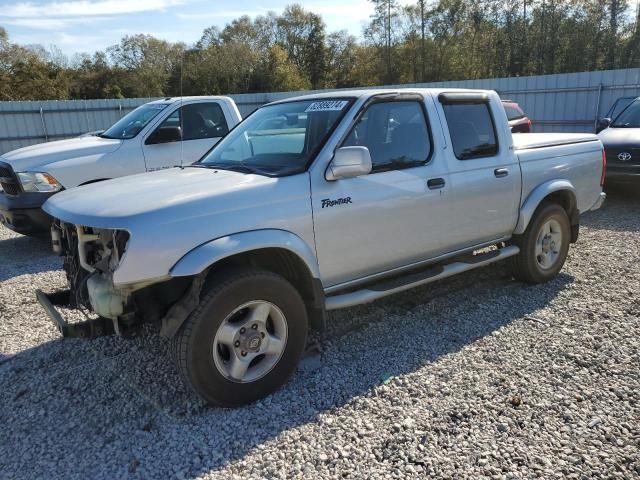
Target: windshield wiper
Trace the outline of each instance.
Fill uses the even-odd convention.
[[[235,166],[215,167],[225,170],[233,171],[242,173],[253,174],[257,174],[258,172],[255,168],[243,165],[233,165]]]
[[[211,164],[197,163],[190,166],[202,168],[216,169],[236,172],[250,174],[266,175],[264,172],[252,167],[244,165],[223,165]]]

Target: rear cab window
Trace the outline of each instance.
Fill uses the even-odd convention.
[[[493,156],[497,155],[499,150],[495,122],[488,102],[472,101],[462,101],[448,102],[444,101],[443,108],[455,156],[460,160],[468,160]]]

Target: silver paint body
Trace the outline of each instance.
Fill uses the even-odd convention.
[[[229,255],[266,247],[281,247],[298,254],[328,293],[380,276],[505,240],[525,228],[540,200],[556,189],[574,192],[580,212],[599,206],[602,145],[595,135],[511,134],[497,93],[487,92],[496,124],[500,152],[494,157],[461,161],[454,156],[442,106],[437,100],[438,94],[452,89],[401,89],[423,97],[433,136],[433,154],[427,165],[401,170],[376,173],[329,182],[325,175],[334,152],[348,132],[360,107],[373,95],[390,92],[386,90],[354,91],[307,96],[315,98],[357,97],[355,102],[324,146],[307,172],[280,178],[196,168],[174,169],[127,177],[69,190],[51,198],[43,208],[55,217],[69,223],[93,227],[128,230],[130,237],[126,252],[113,276],[114,286],[125,289],[137,284],[147,284],[176,276],[195,275]],[[351,197],[352,203],[322,209],[322,199]],[[426,180],[437,177],[445,179],[444,189],[428,190]],[[495,178],[494,169],[508,169],[507,177]]]

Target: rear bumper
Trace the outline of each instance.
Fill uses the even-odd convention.
[[[44,203],[52,194],[32,193],[22,193],[19,195],[13,196],[0,192],[0,223],[12,230],[24,234],[32,234],[48,232],[53,219],[40,208]]]

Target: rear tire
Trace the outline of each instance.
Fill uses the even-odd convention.
[[[540,206],[531,220],[524,234],[514,236],[512,243],[520,248],[520,253],[511,260],[511,269],[513,276],[518,280],[532,284],[544,283],[556,277],[564,265],[568,252],[571,235],[571,228],[567,213],[559,204],[548,203]]]
[[[238,268],[216,274],[203,288],[199,305],[182,326],[174,338],[174,353],[177,367],[186,385],[210,405],[228,407],[237,407],[264,397],[281,387],[295,371],[306,344],[307,328],[307,315],[305,305],[298,291],[284,278],[271,272],[246,268]]]

